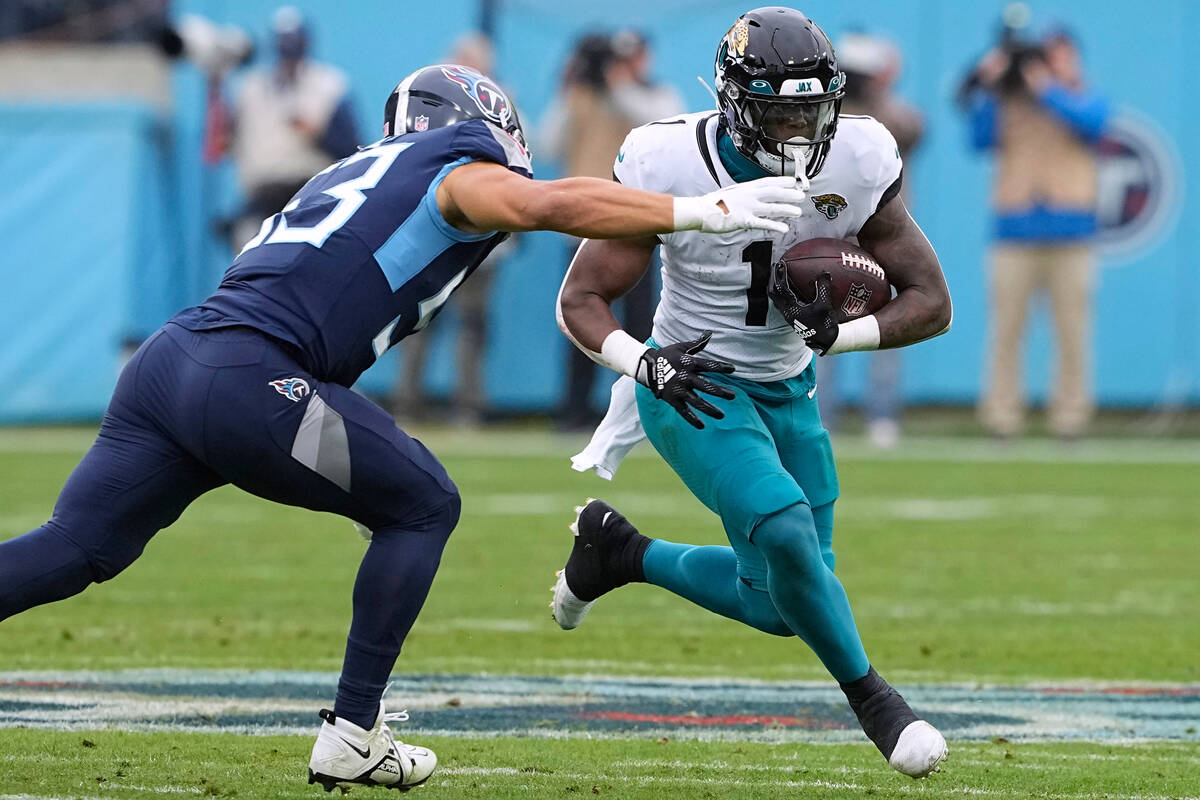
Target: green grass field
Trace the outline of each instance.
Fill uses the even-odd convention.
[[[872,662],[896,684],[1200,684],[1200,444],[1184,441],[1084,443],[1065,450],[1046,441],[1002,447],[969,439],[921,440],[882,458],[852,441],[838,448],[842,485],[835,540],[839,568]],[[590,494],[610,500],[651,536],[701,543],[723,543],[721,527],[650,451],[638,451],[611,484],[569,471],[567,458],[579,441],[519,430],[479,435],[432,430],[424,439],[441,456],[464,495],[464,511],[429,600],[396,669],[405,674],[587,675],[825,681],[817,659],[796,641],[769,637],[708,614],[651,586],[631,586],[603,599],[579,631],[561,632],[548,617],[548,589],[567,552],[572,505]],[[227,487],[203,498],[151,544],[143,558],[113,582],[0,624],[0,671],[169,668],[336,672],[349,616],[349,591],[364,545],[344,519],[269,504]],[[671,736],[592,739],[501,736],[421,739],[437,748],[443,765],[420,794],[430,797],[864,797],[1178,797],[1200,794],[1200,742],[1194,722],[1168,741],[955,741],[946,771],[920,784],[892,773],[866,741],[836,744],[693,741],[686,728]],[[0,797],[142,797],[164,792],[237,797],[323,797],[301,779],[312,737],[26,729],[0,728]],[[0,430],[0,538],[19,534],[44,522],[61,484],[90,441],[90,430]]]

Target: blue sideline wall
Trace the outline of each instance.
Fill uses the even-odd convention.
[[[0,422],[91,418],[101,413],[119,369],[121,341],[151,331],[179,307],[200,299],[215,286],[230,254],[211,231],[211,214],[231,212],[237,201],[230,168],[203,168],[199,156],[203,115],[203,81],[189,66],[174,70],[175,109],[168,118],[121,104],[66,108],[0,106],[0,234],[3,289],[0,293]],[[1098,271],[1094,339],[1098,399],[1109,406],[1199,401],[1200,280],[1184,245],[1198,206],[1187,179],[1200,165],[1200,56],[1188,36],[1200,27],[1200,5],[1183,0],[1147,0],[1135,15],[1116,0],[1089,2],[1086,16],[1069,0],[1033,2],[1036,21],[1066,21],[1083,40],[1089,79],[1117,104],[1152,119],[1179,152],[1181,199],[1177,222],[1131,257],[1106,261]],[[941,256],[956,301],[953,333],[905,352],[904,392],[912,402],[970,403],[980,389],[985,330],[988,160],[968,151],[965,126],[951,99],[959,77],[995,36],[1001,0],[961,3],[954,0],[861,0],[856,4],[820,3],[803,7],[834,36],[852,27],[890,35],[901,43],[907,63],[900,91],[926,113],[929,135],[907,172],[915,213]],[[710,79],[714,45],[744,6],[726,2],[608,0],[602,4],[565,0],[499,0],[497,78],[513,93],[527,126],[533,128],[554,96],[562,61],[581,30],[635,26],[652,35],[657,76],[678,85],[693,111],[713,104],[694,76]],[[396,81],[414,67],[442,59],[456,36],[477,23],[477,0],[444,0],[436,4],[391,0],[300,0],[314,23],[314,55],[349,72],[364,141],[376,137],[383,100]],[[488,397],[501,410],[551,409],[558,400],[566,344],[554,325],[553,301],[566,261],[565,244],[553,234],[528,234],[496,277],[486,378]],[[264,43],[274,1],[179,0],[176,13],[193,12],[247,27]],[[453,300],[429,334],[436,338],[427,385],[434,394],[447,391],[455,377],[450,336],[455,324]],[[1050,326],[1040,318],[1026,346],[1028,379],[1035,397],[1045,397],[1053,367]],[[393,380],[403,344],[362,379],[367,391],[385,391]],[[843,356],[842,388],[851,399],[862,390],[865,355]],[[540,176],[554,176],[555,165],[536,159]]]

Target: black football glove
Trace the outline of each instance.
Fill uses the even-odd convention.
[[[838,324],[835,319],[832,298],[832,280],[829,272],[823,272],[814,282],[815,293],[813,301],[806,303],[801,302],[790,285],[785,261],[779,260],[773,264],[768,285],[768,295],[775,306],[793,328],[818,355],[824,355],[838,338]]]
[[[692,408],[716,419],[722,419],[725,413],[698,395],[697,390],[724,399],[733,399],[735,395],[731,390],[713,383],[702,375],[706,372],[728,374],[734,372],[734,365],[725,362],[697,355],[707,344],[713,332],[707,330],[697,339],[648,350],[642,355],[637,375],[637,381],[648,387],[655,397],[668,403],[688,422],[698,430],[705,426]]]

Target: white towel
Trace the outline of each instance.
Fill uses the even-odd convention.
[[[571,458],[573,469],[582,472],[593,469],[600,478],[612,480],[621,462],[634,446],[646,437],[638,412],[635,391],[637,381],[627,376],[622,376],[612,386],[609,408],[585,449]]]

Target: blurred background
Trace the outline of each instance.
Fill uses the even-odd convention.
[[[335,159],[379,137],[383,102],[396,82],[419,65],[454,59],[488,70],[512,94],[530,136],[538,178],[587,173],[573,147],[605,125],[619,130],[671,113],[713,108],[713,98],[695,77],[711,82],[716,43],[748,4],[703,1],[442,0],[438,3],[308,0],[281,10],[277,0],[7,0],[0,9],[0,380],[0,424],[97,420],[129,350],[176,311],[213,291],[244,232],[286,202],[292,178],[250,132],[271,123],[268,106],[284,120],[300,163]],[[905,163],[909,206],[939,253],[956,304],[953,333],[907,350],[880,367],[867,353],[840,357],[827,394],[847,406],[854,427],[873,398],[892,395],[871,438],[884,447],[895,443],[903,406],[918,420],[928,408],[968,430],[1007,437],[1033,430],[1073,438],[1094,431],[1089,408],[1099,407],[1104,430],[1193,431],[1200,400],[1200,276],[1186,249],[1187,222],[1200,216],[1187,176],[1200,167],[1200,51],[1191,45],[1200,23],[1200,5],[1186,0],[1147,0],[1134,12],[1118,0],[1029,2],[864,1],[800,5],[836,42],[851,77],[901,103],[918,132]],[[565,237],[540,232],[516,238],[472,302],[458,296],[425,334],[428,353],[413,354],[411,338],[380,360],[358,385],[406,418],[432,413],[471,423],[539,414],[567,428],[583,427],[605,406],[610,375],[592,380],[593,409],[564,408],[561,398],[571,372],[567,343],[554,325],[554,299],[571,250]],[[1020,363],[997,369],[988,343],[996,307],[996,252],[1045,245],[1031,226],[1050,220],[1050,245],[1078,245],[1087,260],[1074,286],[1032,275],[1017,304],[1030,310]],[[1015,208],[1002,179],[1007,170],[1042,175],[1053,188],[1080,179],[1095,195],[1067,199],[1067,229],[1051,195],[1033,188],[1033,209]],[[1071,296],[1086,319],[1073,323],[1084,361],[1075,389],[1063,389],[1055,344]],[[1057,422],[1019,416],[1016,401],[1044,407],[1057,393],[1083,392]],[[1055,176],[1066,156],[1048,144],[1056,136],[1079,157],[1083,175]],[[1041,117],[1013,130],[1009,104]],[[596,95],[590,113],[572,93],[582,86]],[[610,163],[616,148],[599,140],[600,163]],[[993,397],[997,380],[1010,388],[1008,399]],[[1019,388],[1002,370],[1017,369]],[[1048,101],[1047,87],[1067,92]]]

